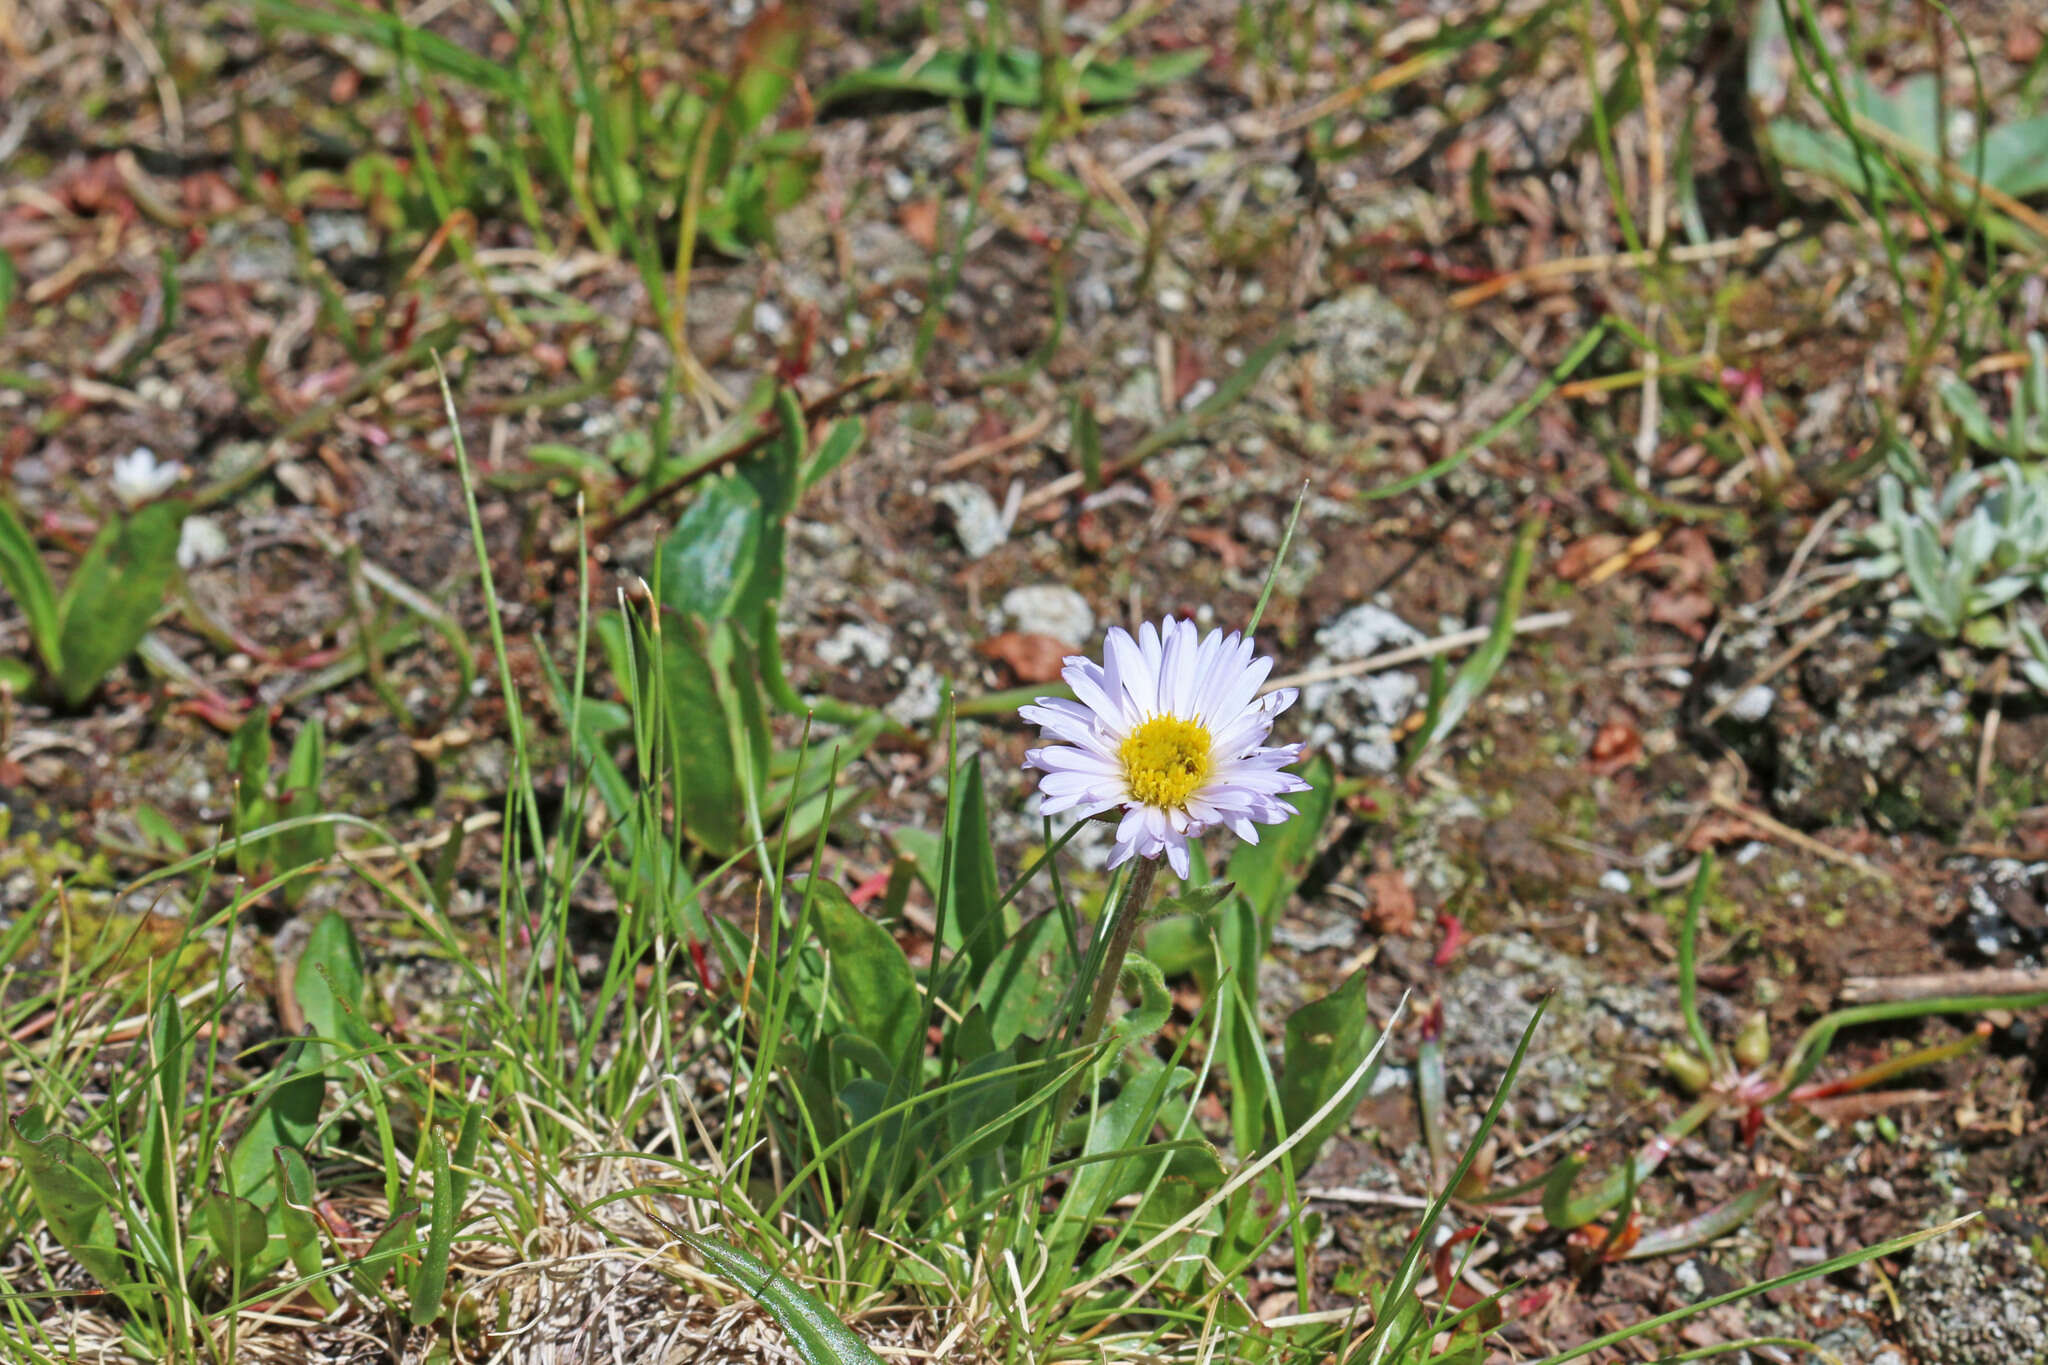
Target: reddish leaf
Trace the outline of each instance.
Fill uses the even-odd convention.
[[[1652,595],[1648,603],[1648,617],[1653,622],[1673,627],[1695,640],[1704,639],[1706,632],[1703,622],[1713,613],[1713,601],[1703,592],[1665,589]]]
[[[1389,865],[1382,865],[1365,878],[1365,888],[1373,903],[1372,908],[1364,912],[1363,917],[1371,928],[1383,935],[1406,934],[1412,931],[1416,922],[1417,908],[1416,900],[1403,872]]]
[[[1018,683],[1025,684],[1049,682],[1059,677],[1064,659],[1071,650],[1067,644],[1047,635],[1011,631],[1003,633],[981,642],[976,646],[977,653],[1006,665]]]
[[[1554,570],[1557,576],[1568,581],[1576,581],[1626,548],[1628,541],[1623,537],[1615,534],[1599,533],[1582,538],[1569,545],[1557,559]]]
[[[1623,719],[1605,723],[1596,735],[1591,748],[1589,766],[1596,775],[1609,776],[1640,763],[1644,756],[1644,748],[1640,734],[1633,725]]]
[[[899,222],[905,233],[923,250],[930,251],[936,249],[939,207],[935,199],[918,199],[904,203],[899,211]]]

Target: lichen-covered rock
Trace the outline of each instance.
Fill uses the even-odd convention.
[[[1714,728],[1765,782],[1776,814],[1798,827],[1821,828],[1871,821],[1893,829],[1952,834],[1968,819],[1974,796],[1976,732],[1966,693],[1949,682],[1929,659],[1889,631],[1850,625],[1812,650],[1795,670],[1762,686],[1748,682],[1788,643],[1786,633],[1804,627],[1802,623],[1782,631],[1759,627],[1733,632],[1700,671],[1700,710],[1720,709]]]
[[[1947,1365],[2048,1365],[2048,1276],[2025,1244],[1993,1227],[1976,1237],[1947,1236],[1922,1244],[1898,1282],[1908,1338],[1923,1360]]]
[[[1311,308],[1302,322],[1298,337],[1311,348],[1307,354],[1308,379],[1318,388],[1328,391],[1358,391],[1386,383],[1398,376],[1412,358],[1420,334],[1413,320],[1387,296],[1370,285],[1361,285]]]

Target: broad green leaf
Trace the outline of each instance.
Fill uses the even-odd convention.
[[[1143,1172],[1150,1185],[1149,1194],[1141,1187],[1132,1193],[1145,1193],[1141,1203],[1128,1215],[1130,1226],[1122,1245],[1106,1244],[1092,1261],[1091,1269],[1098,1268],[1124,1247],[1150,1239],[1200,1206],[1226,1182],[1227,1174],[1213,1148],[1179,1148],[1165,1155],[1155,1180],[1151,1169]],[[1215,1254],[1210,1250],[1224,1222],[1220,1208],[1196,1225],[1173,1249],[1174,1264],[1165,1271],[1165,1281],[1185,1290],[1206,1274],[1201,1258]]]
[[[229,1156],[230,1189],[242,1197],[266,1206],[275,1200],[276,1169],[273,1148],[281,1146],[304,1151],[315,1135],[326,1084],[323,1072],[307,1066],[310,1056],[306,1044],[294,1044],[278,1062],[273,1073],[280,1078],[260,1095],[254,1111]]]
[[[772,6],[765,9],[744,29],[739,46],[741,68],[729,94],[732,124],[735,132],[743,136],[758,127],[781,105],[791,89],[807,45],[810,27],[800,8]]]
[[[1043,96],[1040,56],[1035,50],[1019,47],[990,56],[978,49],[892,56],[864,70],[849,73],[828,85],[817,97],[820,107],[848,99],[914,95],[947,100],[977,100],[985,97],[1005,106],[1038,107]],[[1200,69],[1209,60],[1207,48],[1191,48],[1147,60],[1095,61],[1081,71],[1077,92],[1083,104],[1122,103],[1136,98],[1150,87],[1173,83]]]
[[[1083,1155],[1104,1158],[1076,1167],[1061,1206],[1054,1262],[1062,1264],[1115,1201],[1145,1187],[1157,1168],[1162,1154],[1143,1151],[1145,1140],[1166,1103],[1193,1085],[1193,1073],[1146,1057],[1113,1100],[1099,1107],[1089,1120]]]
[[[761,454],[739,466],[738,473],[754,491],[763,510],[762,532],[734,615],[751,630],[773,628],[764,623],[764,613],[781,598],[784,588],[788,516],[793,512],[803,487],[803,469],[808,441],[807,425],[801,402],[793,390],[786,387],[777,390],[775,405],[776,432]]]
[[[350,1267],[350,1281],[357,1293],[366,1296],[373,1295],[384,1282],[389,1269],[415,1257],[417,1250],[419,1207],[416,1200],[406,1200],[372,1243],[369,1250]]]
[[[1178,895],[1162,899],[1150,913],[1154,915],[1207,915],[1236,891],[1235,883],[1226,880],[1206,884],[1189,889]]]
[[[805,1365],[882,1365],[878,1356],[815,1295],[745,1251],[708,1236],[686,1230],[657,1217],[656,1221],[676,1239],[696,1252],[715,1273],[742,1288],[777,1320]]]
[[[857,1033],[876,1045],[888,1060],[891,1075],[911,1059],[911,1047],[923,1028],[924,1012],[909,961],[890,933],[855,907],[842,889],[821,877],[814,877],[811,886],[820,936],[830,956],[831,980],[849,1022]]]
[[[1323,1106],[1366,1057],[1380,1034],[1370,1012],[1366,971],[1361,968],[1327,997],[1300,1007],[1285,1021],[1283,1057],[1284,1069],[1279,1081],[1281,1112],[1290,1133]],[[1353,1090],[1353,1105],[1340,1105],[1294,1149],[1295,1170],[1306,1170],[1327,1138],[1343,1128],[1372,1078],[1368,1073]]]
[[[58,690],[65,703],[75,707],[91,695],[106,674],[130,656],[155,617],[178,570],[176,553],[187,504],[179,500],[155,502],[102,529],[69,579],[58,603],[61,667],[57,672]]]
[[[642,637],[642,659],[648,661],[643,687],[658,709],[663,747],[661,766],[673,776],[676,810],[691,838],[714,856],[724,857],[739,847],[745,836],[744,794],[740,785],[734,748],[708,655],[709,641],[702,629],[686,618],[665,621],[651,660],[647,652],[651,642]]]
[[[707,482],[659,549],[659,590],[661,603],[671,611],[713,622],[723,620],[734,608],[753,571],[764,518],[759,496],[747,481],[731,474]]]
[[[194,1211],[195,1218],[220,1258],[229,1268],[236,1281],[245,1287],[256,1278],[259,1259],[263,1257],[269,1242],[268,1222],[262,1209],[250,1201],[216,1188],[200,1198]]]
[[[103,1161],[82,1142],[63,1133],[51,1133],[33,1140],[23,1130],[19,1113],[8,1118],[13,1150],[29,1182],[30,1190],[51,1236],[85,1269],[133,1309],[146,1299],[118,1247],[112,1214],[117,1199],[115,1184]]]
[[[61,671],[62,658],[60,639],[61,622],[53,583],[29,534],[9,505],[0,501],[0,584],[20,607],[27,621],[30,639],[46,670],[55,675]]]
[[[859,447],[865,435],[865,429],[858,419],[849,417],[838,420],[829,429],[805,468],[802,483],[805,490],[813,487],[830,475]]]
[[[1982,145],[1984,181],[2015,198],[2028,198],[2048,189],[2048,114],[2040,114],[2030,118],[1998,124],[1985,135]],[[1967,153],[1956,163],[1966,172],[1976,174],[1975,153]]]
[[[1989,414],[1973,388],[1965,381],[1953,373],[1944,373],[1936,381],[1937,392],[1970,441],[1979,448],[1996,449],[1999,439]]]
[[[1021,1037],[1045,1040],[1059,1024],[1061,1008],[1071,989],[1076,968],[1067,935],[1056,914],[1042,914],[1025,925],[996,952],[981,977],[974,1000],[985,1015],[993,1048],[1007,1049]]]
[[[276,1214],[288,1257],[298,1276],[309,1280],[307,1290],[322,1307],[331,1310],[339,1304],[327,1277],[315,1278],[323,1268],[322,1247],[315,1209],[318,1197],[310,1169],[301,1153],[281,1146],[272,1150],[277,1166],[277,1189]]]
[[[324,729],[318,717],[310,719],[298,734],[289,758],[283,787],[279,795],[278,819],[316,816],[322,812],[319,789],[324,773],[325,756]],[[323,821],[286,831],[275,837],[280,872],[291,871],[328,858],[335,848],[335,825]],[[284,899],[294,904],[310,884],[303,880],[289,884]]]
[[[293,993],[300,1010],[318,1040],[307,1042],[308,1060],[331,1060],[369,1045],[375,1038],[367,1015],[369,998],[364,962],[359,944],[343,914],[329,911],[315,924],[299,956],[293,977]]]
[[[965,759],[952,784],[949,829],[953,844],[951,865],[942,916],[948,944],[969,960],[968,989],[975,989],[986,966],[1007,934],[998,905],[1000,894],[983,780],[978,758]]]

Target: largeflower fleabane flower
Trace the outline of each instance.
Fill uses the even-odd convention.
[[[1043,771],[1041,813],[1074,812],[1077,819],[1123,808],[1109,865],[1114,868],[1133,857],[1165,857],[1179,876],[1189,872],[1189,842],[1221,824],[1249,842],[1257,842],[1257,825],[1280,823],[1297,812],[1283,797],[1310,785],[1284,769],[1300,759],[1301,745],[1265,746],[1274,720],[1298,695],[1292,687],[1258,695],[1274,663],[1270,657],[1254,657],[1254,643],[1238,634],[1213,630],[1203,638],[1191,621],[1169,619],[1142,625],[1136,638],[1120,627],[1108,630],[1101,664],[1080,656],[1067,657],[1062,675],[1078,700],[1042,697],[1019,712],[1055,744],[1029,751],[1025,766]]]

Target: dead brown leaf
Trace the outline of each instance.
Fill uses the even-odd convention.
[[[1070,646],[1048,635],[1010,631],[994,636],[975,645],[977,652],[1006,666],[1019,684],[1048,683],[1059,676]]]
[[[899,211],[899,222],[905,233],[923,250],[930,251],[936,248],[939,210],[937,200],[919,199],[904,203]]]
[[[1619,535],[1608,533],[1597,533],[1577,540],[1567,547],[1556,561],[1555,574],[1567,581],[1575,581],[1583,577],[1595,567],[1621,552],[1627,544],[1627,540]]]
[[[1694,590],[1686,591],[1666,589],[1652,594],[1647,605],[1647,613],[1652,622],[1674,627],[1696,641],[1705,638],[1706,629],[1703,623],[1713,612],[1713,602],[1706,593]]]
[[[1368,926],[1383,935],[1406,934],[1413,930],[1417,916],[1417,904],[1404,872],[1384,862],[1365,878],[1365,889],[1374,904],[1362,915]]]
[[[1625,720],[1612,720],[1603,725],[1595,736],[1589,756],[1589,765],[1594,773],[1601,776],[1608,776],[1640,763],[1644,756],[1644,748],[1641,735],[1634,725]]]
[[[1708,849],[1738,843],[1745,843],[1764,838],[1765,832],[1741,817],[1727,812],[1715,811],[1708,814],[1696,825],[1687,839],[1685,846],[1688,852],[1699,853]]]

